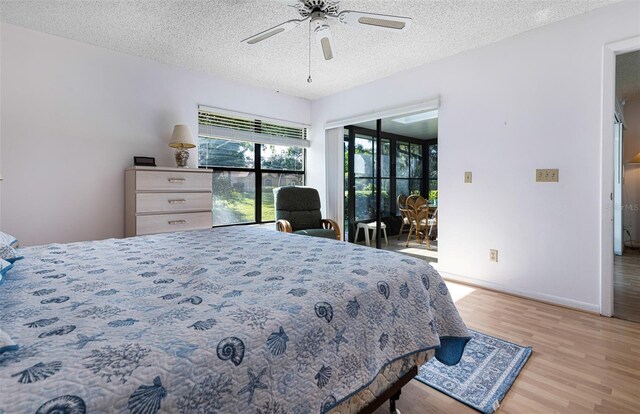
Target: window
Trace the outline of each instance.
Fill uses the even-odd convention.
[[[367,220],[375,218],[375,204],[376,200],[375,195],[376,182],[375,178],[376,144],[375,137],[362,134],[356,134],[355,139],[354,165],[355,187],[355,221]],[[391,208],[390,199],[390,141],[385,138],[382,142],[382,163],[381,168],[382,190],[381,194],[382,198],[382,215],[386,216],[390,215]]]
[[[284,185],[304,185],[305,165],[305,149],[308,145],[306,127],[282,125],[261,120],[222,113],[201,107],[199,111],[199,167],[213,169],[212,191],[213,195],[212,204],[213,226],[237,224],[271,222],[275,220],[273,189]]]
[[[255,162],[255,147],[254,143],[233,141],[220,139],[199,137],[199,166],[210,167],[227,167],[250,168],[254,168]]]
[[[250,223],[255,222],[255,212],[256,176],[255,172],[241,171],[219,171],[214,169],[213,176],[213,225],[229,224]]]
[[[396,195],[402,194],[406,195],[417,194],[422,194],[423,161],[422,156],[423,145],[419,144],[400,141],[396,141]]]
[[[438,153],[438,144],[436,143],[434,144],[430,144],[427,146],[429,167],[428,170],[428,196],[429,202],[437,204],[438,194],[438,171],[437,167]]]
[[[281,170],[300,171],[304,171],[304,151],[302,148],[271,145],[263,145],[261,147],[261,165],[263,169]]]

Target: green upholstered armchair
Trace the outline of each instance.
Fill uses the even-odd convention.
[[[276,214],[276,230],[283,232],[335,239],[341,240],[340,227],[335,221],[327,219],[322,219],[320,208],[321,206],[319,194],[317,190],[311,187],[295,186],[286,186],[273,189]]]

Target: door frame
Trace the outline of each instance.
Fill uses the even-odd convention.
[[[325,141],[329,138],[329,131],[335,128],[344,128],[345,126],[407,114],[415,112],[434,110],[440,111],[440,96],[436,95],[425,100],[409,104],[377,109],[370,112],[356,114],[345,118],[337,119],[326,122],[323,126]],[[339,151],[335,148],[325,147],[325,167],[327,166],[328,160],[334,157],[338,157],[344,160],[344,153]],[[325,195],[329,201],[330,192],[338,187],[342,189],[341,194],[344,194],[344,180],[339,184],[332,188],[328,177],[326,177]],[[340,197],[342,201],[336,200],[334,208],[344,212],[344,197]]]
[[[389,216],[384,216],[381,218],[386,218],[397,217],[397,190],[396,185],[397,173],[396,169],[397,151],[397,146],[399,142],[414,145],[420,145],[422,153],[422,182],[420,190],[421,194],[429,194],[430,186],[430,178],[429,174],[432,170],[431,161],[429,155],[429,148],[438,143],[438,139],[419,139],[382,131],[381,133],[382,141],[388,141],[390,145],[389,158],[390,156],[390,166],[389,177],[381,176],[381,179],[390,179],[390,207]],[[355,214],[355,195],[352,190],[355,186],[354,162],[355,138],[357,134],[361,134],[371,138],[374,143],[377,141],[377,130],[370,129],[355,125],[348,125],[344,127],[345,132],[346,152],[349,167],[347,172],[347,180],[348,184],[344,191],[348,194],[347,200],[348,210],[345,221],[352,225],[356,225]],[[358,177],[376,180],[375,171],[371,177]],[[350,233],[351,237],[355,232],[355,230]]]
[[[600,218],[600,314],[604,316],[613,316],[613,258],[614,254],[613,247],[613,222],[614,204],[612,199],[614,176],[614,161],[613,157],[614,145],[615,79],[616,55],[640,50],[640,35],[622,40],[603,45],[602,68],[603,78],[602,76],[601,129],[601,147]]]

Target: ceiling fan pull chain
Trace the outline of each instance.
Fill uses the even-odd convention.
[[[312,38],[311,40],[312,34],[312,26],[310,22],[309,27],[309,40],[308,57],[308,61],[309,75],[307,81],[308,83],[312,83],[311,70],[311,44]]]

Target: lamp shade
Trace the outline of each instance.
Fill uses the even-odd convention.
[[[179,125],[175,125],[169,146],[173,148],[195,148],[196,144],[192,134],[188,126],[180,124]]]
[[[638,153],[634,158],[629,161],[629,163],[640,163],[640,153]]]

